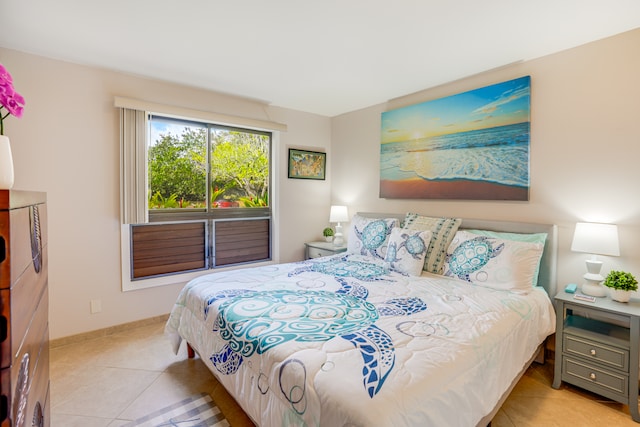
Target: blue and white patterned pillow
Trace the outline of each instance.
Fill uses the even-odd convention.
[[[544,247],[547,237],[547,233],[522,233],[500,232],[486,230],[466,229],[467,232],[485,236],[517,241],[535,243],[541,243]],[[539,261],[536,270],[534,274],[532,286],[538,286],[538,280],[540,267],[540,263]]]
[[[407,230],[430,230],[432,233],[431,241],[427,250],[423,269],[434,274],[442,274],[447,250],[451,242],[461,223],[461,218],[430,217],[412,213],[407,213],[404,222],[403,228]]]
[[[394,228],[391,234],[385,259],[390,265],[390,269],[412,276],[419,276],[423,269],[424,261],[432,235],[432,231],[411,231],[398,228]]]
[[[444,275],[458,278],[474,284],[500,290],[507,290],[519,293],[528,293],[532,288],[533,280],[538,268],[544,245],[540,243],[523,242],[478,235],[464,231],[458,231],[447,251],[447,255],[444,267]]]
[[[394,218],[382,218],[384,219],[367,218],[356,214],[352,219],[351,222],[347,244],[347,252],[350,253],[364,255],[369,255],[380,259],[384,259],[386,254],[389,237],[393,228],[398,227],[399,221]]]

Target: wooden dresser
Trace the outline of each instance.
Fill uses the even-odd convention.
[[[47,217],[45,193],[20,191],[0,190],[0,360],[1,364],[0,379],[0,427],[37,427],[50,426],[49,389],[49,348],[48,301]]]

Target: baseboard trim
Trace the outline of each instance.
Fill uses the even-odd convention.
[[[75,335],[50,340],[50,348],[54,348],[86,341],[111,335],[128,330],[159,323],[168,321],[169,313],[151,318],[144,319],[97,330],[87,332]]]

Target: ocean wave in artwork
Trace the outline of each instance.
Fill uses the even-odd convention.
[[[381,148],[381,179],[394,181],[418,177],[428,180],[465,180],[489,182],[512,186],[529,187],[529,122],[517,124],[408,141],[383,144]]]

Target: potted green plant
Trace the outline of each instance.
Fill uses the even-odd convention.
[[[323,236],[324,236],[326,241],[329,242],[331,242],[333,238],[334,234],[333,228],[327,227],[323,229]]]
[[[638,290],[638,282],[632,274],[628,272],[618,271],[612,270],[607,276],[604,281],[603,284],[609,288],[613,300],[620,302],[629,302],[632,292]]]

